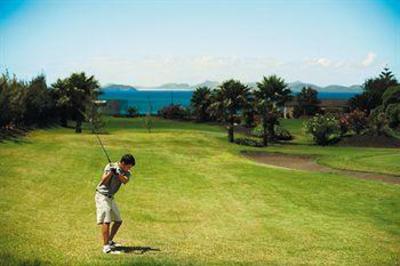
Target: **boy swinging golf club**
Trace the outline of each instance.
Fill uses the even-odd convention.
[[[106,166],[100,181],[96,188],[95,198],[97,214],[97,224],[101,225],[101,229],[103,241],[103,253],[111,253],[118,245],[113,240],[122,222],[121,216],[114,198],[115,193],[119,190],[121,184],[125,184],[129,181],[131,174],[130,170],[135,164],[135,158],[130,154],[124,154],[119,162],[113,163],[109,160],[109,162]],[[113,223],[110,233],[110,225],[112,221]]]
[[[112,251],[119,245],[112,240],[118,231],[122,221],[119,210],[115,201],[114,198],[115,193],[119,190],[121,184],[127,184],[131,175],[130,169],[135,165],[135,158],[130,154],[124,154],[119,162],[112,163],[112,162],[100,138],[96,129],[93,124],[93,119],[88,118],[81,110],[78,110],[84,118],[88,120],[95,135],[108,161],[100,181],[96,188],[95,200],[96,206],[97,224],[101,226],[101,230],[103,241],[103,253],[119,253]],[[110,233],[110,225],[112,221],[113,223]]]

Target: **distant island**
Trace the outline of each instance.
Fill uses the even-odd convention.
[[[138,90],[135,87],[127,85],[117,84],[109,84],[99,88],[103,91],[136,91]]]
[[[288,83],[290,89],[294,92],[300,92],[303,87],[310,87],[318,91],[319,92],[345,92],[358,93],[362,92],[362,86],[360,85],[345,86],[341,85],[329,85],[324,87],[316,85],[311,83],[307,83],[299,81],[295,81],[295,82]]]
[[[185,83],[168,83],[158,86],[152,87],[138,86],[134,86],[119,84],[109,84],[100,88],[105,91],[132,91],[149,90],[164,90],[168,91],[173,90],[195,90],[196,88],[206,86],[213,89],[217,87],[220,83],[220,82],[208,80],[198,84],[192,85]],[[288,87],[294,92],[300,92],[303,87],[311,87],[319,92],[323,92],[358,93],[362,92],[362,86],[360,85],[345,86],[341,85],[336,85],[320,86],[310,83],[298,81],[288,83]],[[245,84],[249,86],[249,87],[254,88],[256,87],[256,82],[250,82]]]

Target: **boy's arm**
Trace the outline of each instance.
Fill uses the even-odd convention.
[[[113,174],[111,170],[110,172],[107,172],[103,174],[101,178],[101,182],[100,185],[106,184],[109,181]]]
[[[118,175],[117,176],[121,183],[126,184],[129,180],[129,178],[127,176],[121,175],[120,174]]]

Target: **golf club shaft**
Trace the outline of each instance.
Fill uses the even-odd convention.
[[[88,119],[86,115],[80,110],[78,108],[78,110],[83,116],[86,120],[88,120],[91,126],[92,130],[96,136],[99,143],[109,163],[111,163],[111,160],[100,138],[101,137],[99,137],[95,127],[93,125],[92,119]]]
[[[111,163],[111,160],[102,142],[100,138],[94,129],[94,132],[97,138],[99,143],[102,148],[104,153],[106,156],[109,163]]]

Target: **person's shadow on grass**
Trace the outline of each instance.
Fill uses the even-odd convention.
[[[162,251],[158,248],[155,248],[147,246],[120,246],[115,248],[115,251],[119,251],[125,253],[134,253],[143,254],[150,251]]]

